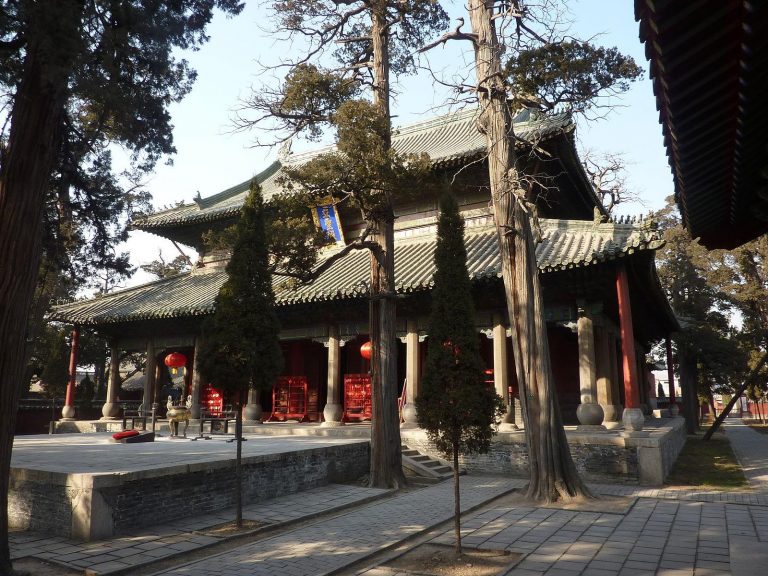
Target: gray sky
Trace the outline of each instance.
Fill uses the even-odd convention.
[[[197,192],[206,197],[247,179],[267,166],[276,156],[276,150],[252,147],[255,133],[232,133],[231,119],[240,99],[260,83],[258,62],[275,63],[281,55],[291,55],[291,46],[275,40],[264,11],[257,2],[247,2],[244,12],[236,18],[216,16],[209,29],[210,41],[199,51],[185,56],[198,72],[198,79],[190,95],[182,102],[171,107],[177,153],[171,166],[161,165],[148,183],[156,209],[181,201],[190,202]],[[595,36],[598,44],[618,47],[623,53],[631,55],[645,70],[643,80],[635,83],[629,93],[613,103],[619,105],[605,118],[589,122],[580,119],[577,131],[580,149],[624,154],[629,164],[629,186],[643,198],[644,205],[622,205],[617,213],[644,213],[663,206],[665,197],[673,192],[672,178],[666,158],[643,45],[638,40],[638,26],[634,19],[632,2],[612,0],[578,0],[570,3],[574,35],[583,38]],[[435,88],[425,73],[418,77],[403,79],[396,87],[400,94],[393,106],[394,123],[401,126],[439,114],[446,95]],[[134,231],[127,245],[135,265],[156,259],[159,247],[168,260],[176,256],[176,249],[156,236]],[[454,42],[450,49],[437,48],[428,56],[433,68],[452,74],[469,63],[468,47]],[[139,271],[130,281],[130,286],[145,281],[150,277]],[[448,6],[454,16],[462,15],[463,3]],[[306,144],[296,143],[293,150],[307,148]]]

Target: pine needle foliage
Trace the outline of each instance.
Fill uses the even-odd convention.
[[[477,452],[486,453],[503,410],[503,402],[493,389],[484,383],[478,338],[474,325],[474,308],[464,240],[464,222],[459,213],[457,200],[447,192],[441,197],[435,257],[435,271],[426,368],[416,402],[418,423],[440,451],[451,454],[454,468],[454,523],[456,540],[455,553],[461,555],[459,453]]]
[[[439,450],[449,453],[456,447],[462,452],[487,452],[502,409],[502,401],[492,388],[484,384],[478,337],[474,324],[474,307],[469,276],[466,263],[467,257],[464,242],[464,223],[455,198],[447,194],[441,199],[435,260],[436,269],[432,294],[432,307],[429,334],[429,344],[425,370],[417,401],[418,423],[426,431]]]
[[[275,300],[269,268],[269,256],[265,235],[265,223],[262,194],[255,181],[243,207],[237,227],[231,258],[226,268],[228,279],[220,290],[216,299],[215,312],[205,323],[203,329],[204,340],[199,352],[201,373],[213,384],[231,393],[239,393],[251,386],[261,390],[271,389],[282,366],[282,360],[278,337],[279,325],[274,307]]]

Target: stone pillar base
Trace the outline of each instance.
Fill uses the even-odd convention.
[[[111,419],[117,419],[120,412],[120,406],[115,403],[106,403],[103,405],[102,412],[103,416],[100,420]]]
[[[74,406],[70,405],[65,405],[62,409],[62,420],[74,420],[76,413]]]
[[[401,423],[401,428],[418,428],[417,414],[416,405],[408,401],[403,407],[402,411],[402,415],[404,422]]]
[[[622,422],[624,426],[624,431],[622,432],[622,436],[627,437],[638,437],[647,436],[649,433],[643,433],[642,430],[645,418],[641,409],[639,408],[625,408],[622,417]]]
[[[677,403],[673,404],[670,404],[668,409],[670,417],[674,417],[678,416],[680,411],[679,407]]]
[[[612,423],[618,425],[621,417],[622,412],[622,408],[620,405],[612,404],[601,404],[603,411],[604,415],[603,424],[607,426]]]
[[[255,421],[260,423],[263,417],[263,411],[261,405],[258,403],[247,403],[243,410],[243,420],[251,422]]]
[[[345,423],[341,421],[325,421],[321,422],[320,427],[329,428],[335,428],[345,426]]]
[[[588,433],[598,433],[607,432],[607,428],[602,425],[597,425],[581,424],[576,427],[577,432]]]
[[[577,407],[576,414],[581,426],[599,426],[602,424],[604,415],[602,407],[598,404],[593,402],[583,402]]]
[[[327,403],[324,408],[323,413],[323,421],[321,424],[322,427],[338,427],[345,424],[341,421],[343,413],[341,404],[331,403]]]

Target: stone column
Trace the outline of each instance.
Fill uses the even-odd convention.
[[[585,306],[579,308],[579,317],[577,323],[579,362],[580,401],[576,413],[580,423],[579,430],[600,430],[605,429],[602,425],[604,414],[602,407],[597,401],[596,363],[595,354],[595,347],[593,321]]]
[[[323,422],[320,426],[329,427],[337,427],[343,424],[341,420],[343,415],[342,405],[340,401],[340,381],[341,359],[341,347],[337,325],[333,325],[329,327],[328,341],[326,345],[328,349],[327,384],[327,400],[323,412]]]
[[[155,394],[154,393],[156,378],[156,366],[157,368],[156,354],[152,338],[150,338],[147,343],[146,361],[145,370],[145,381],[142,406],[143,412],[145,416],[150,414]]]
[[[506,408],[506,412],[502,419],[500,427],[500,431],[509,431],[517,429],[515,425],[515,417],[514,408],[509,393],[509,368],[506,327],[503,322],[501,314],[494,314],[492,319],[493,323],[492,335],[493,345],[493,357],[494,387],[497,394],[501,397]]]
[[[76,383],[76,375],[79,341],[79,329],[76,325],[71,332],[71,344],[69,368],[69,376],[64,405],[62,411],[62,420],[75,420],[74,398]]]
[[[417,417],[416,400],[418,398],[420,382],[419,379],[420,362],[418,324],[415,319],[408,319],[406,325],[406,402],[402,410],[402,415],[404,422],[400,426],[409,428],[414,427],[418,427]]]
[[[249,387],[248,394],[247,403],[243,411],[243,416],[244,424],[253,425],[261,424],[263,419],[263,410],[261,404],[261,391],[253,387]]]
[[[636,434],[642,431],[644,418],[640,405],[636,355],[634,343],[634,335],[629,294],[628,278],[625,265],[621,264],[618,269],[616,281],[622,351],[622,361],[625,397],[625,406],[622,417],[626,435]]]
[[[107,389],[107,395],[106,402],[102,408],[103,420],[116,420],[120,412],[120,408],[117,402],[117,398],[120,385],[120,376],[119,372],[120,364],[120,351],[117,345],[117,341],[113,340],[110,345],[111,351],[110,372],[110,376]]]
[[[603,409],[604,416],[603,425],[609,428],[619,426],[620,408],[617,404],[618,398],[615,392],[615,357],[613,353],[615,349],[613,336],[603,327],[595,326],[596,370],[597,401]]]
[[[199,352],[201,347],[201,337],[196,335],[194,342],[193,362],[191,380],[191,401],[190,414],[192,419],[199,419],[201,415],[200,397],[202,385],[202,377],[199,369],[200,363],[200,356]]]

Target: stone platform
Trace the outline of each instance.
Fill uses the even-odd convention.
[[[105,538],[144,526],[219,510],[233,505],[235,444],[226,441],[226,435],[206,440],[158,438],[154,443],[114,444],[109,433],[18,436],[14,444],[10,475],[9,516],[11,528],[37,531],[86,541]],[[243,493],[246,501],[255,502],[332,483],[352,481],[367,473],[369,464],[369,444],[365,439],[345,438],[250,437],[243,444]]]
[[[652,486],[661,486],[669,473],[685,443],[687,436],[683,417],[647,419],[644,426],[643,435],[638,437],[624,437],[622,428],[600,431],[581,432],[576,426],[565,426],[571,454],[580,476],[588,482],[594,482]],[[524,478],[528,477],[528,456],[524,430],[510,432],[499,432],[494,438],[491,448],[487,454],[460,455],[460,466],[470,473],[501,474]],[[434,456],[439,454],[422,429],[405,429],[400,431],[404,443],[424,454]]]

